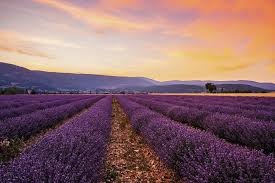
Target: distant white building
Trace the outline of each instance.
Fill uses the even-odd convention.
[[[32,92],[31,88],[30,90],[29,88],[27,91],[28,94],[31,94]]]

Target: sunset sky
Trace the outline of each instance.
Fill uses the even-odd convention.
[[[230,80],[246,79],[260,81],[275,82],[275,0],[211,0],[207,1],[201,0],[0,0],[0,61],[14,64],[36,70],[78,73],[84,73],[125,76],[142,76],[160,80],[193,80],[197,79]]]

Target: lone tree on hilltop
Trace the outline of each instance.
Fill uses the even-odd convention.
[[[213,83],[206,83],[205,86],[207,90],[211,93],[213,93],[214,90],[215,92],[217,88],[216,87]]]

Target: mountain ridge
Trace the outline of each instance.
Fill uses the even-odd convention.
[[[11,64],[1,63],[0,61],[0,86],[5,86],[14,85],[27,88],[34,87],[39,88],[45,90],[53,90],[51,89],[60,90],[93,90],[97,88],[114,88],[127,86],[134,83],[138,86],[149,86],[155,83],[140,77],[127,77],[111,76],[101,75],[85,74],[63,73],[53,72],[39,71],[35,71]],[[44,85],[47,84],[47,86]]]
[[[179,80],[163,81],[163,82],[148,78],[144,77],[113,76],[94,74],[82,74],[68,73],[50,72],[44,71],[32,70],[19,66],[11,64],[0,62],[0,87],[11,86],[16,86],[30,88],[38,88],[44,90],[94,90],[98,88],[109,89],[121,88],[134,87],[144,87],[161,86],[182,84],[184,85],[199,86],[201,87],[205,85],[205,83],[210,82],[216,84],[236,84],[249,85],[253,87],[257,87],[262,89],[275,91],[275,83],[265,83],[247,80],[222,81],[206,80]]]

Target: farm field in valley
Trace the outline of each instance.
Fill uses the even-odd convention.
[[[14,96],[0,96],[0,182],[102,182],[229,182],[275,182],[275,98],[271,97],[245,96],[208,96],[186,95],[16,95]]]

